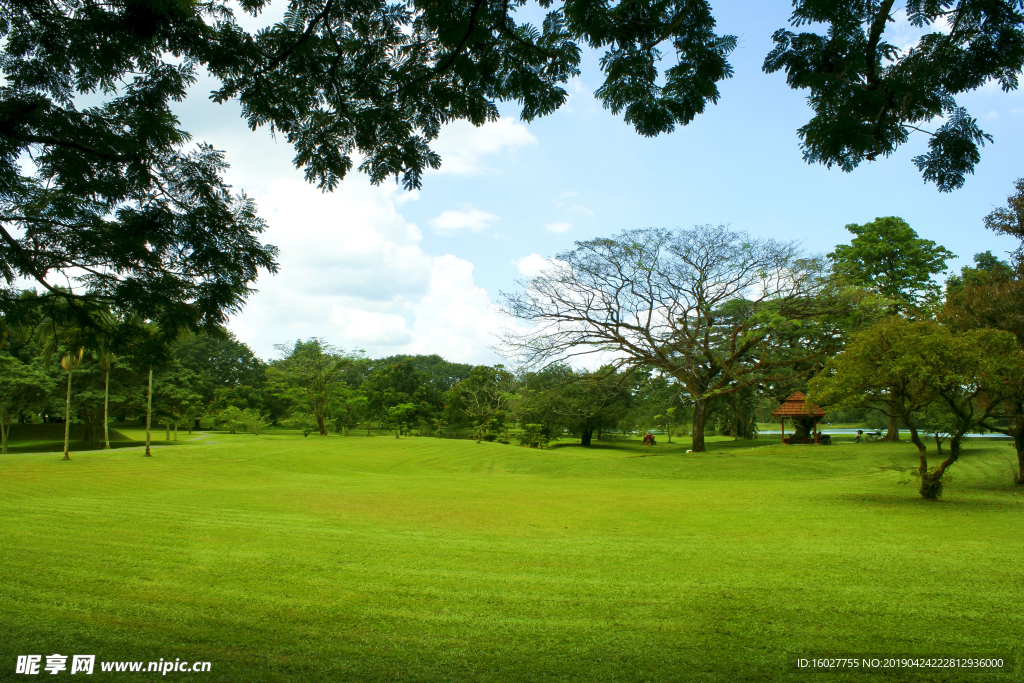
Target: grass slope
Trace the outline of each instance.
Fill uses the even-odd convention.
[[[215,435],[141,456],[137,451],[79,453],[68,463],[49,455],[0,457],[0,679],[12,677],[17,654],[97,654],[97,660],[210,660],[209,674],[95,674],[89,680],[322,681],[648,681],[875,680],[871,675],[797,673],[792,664],[797,653],[909,653],[951,655],[1015,651],[1024,641],[1020,596],[1024,581],[1024,491],[1009,485],[1006,444],[971,444],[941,502],[925,503],[900,469],[916,461],[912,446],[883,444],[797,447],[721,441],[708,454],[686,455],[682,446],[559,447],[541,451],[484,443],[420,438]],[[899,675],[898,680],[1020,680],[1008,676],[936,671]]]

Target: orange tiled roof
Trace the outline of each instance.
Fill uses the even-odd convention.
[[[824,410],[817,406],[806,402],[806,394],[798,390],[788,397],[777,409],[772,412],[772,416],[783,417],[822,417],[826,414]]]

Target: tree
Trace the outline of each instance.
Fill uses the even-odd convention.
[[[114,354],[104,350],[100,350],[97,354],[97,364],[100,370],[104,372],[104,405],[103,416],[104,438],[104,449],[110,449],[109,436],[109,406],[110,372],[117,360]]]
[[[6,355],[0,355],[0,453],[7,454],[11,424],[24,412],[37,405],[44,403],[55,388],[55,384],[37,361],[27,366],[16,359]]]
[[[228,430],[230,434],[236,434],[236,424],[244,421],[244,415],[246,411],[235,406],[227,406],[214,412],[215,419],[218,424],[223,424]]]
[[[999,207],[986,216],[984,220],[985,227],[999,234],[1006,235],[1017,238],[1024,246],[1024,178],[1020,178],[1014,182],[1016,193],[1008,197],[1006,207]],[[1019,264],[1024,255],[1024,251],[1020,245],[1013,253],[1014,258]]]
[[[1020,350],[1024,348],[1024,282],[1019,266],[1015,269],[986,252],[975,256],[975,267],[963,267],[960,275],[950,279],[947,285],[947,297],[938,317],[952,329],[959,331],[980,330],[1001,330],[1013,335]],[[985,427],[992,431],[1010,436],[1013,440],[1018,459],[1017,483],[1024,484],[1024,383],[1001,402],[999,412],[986,422]]]
[[[580,438],[580,445],[590,447],[596,431],[599,438],[601,430],[615,428],[625,417],[631,406],[632,396],[627,382],[628,377],[614,371],[613,367],[604,367],[595,372],[579,372],[564,364],[553,364],[536,373],[527,373],[523,378],[523,392],[522,405],[517,407],[522,423],[537,425],[530,437],[543,436],[545,440],[564,430]]]
[[[258,411],[249,409],[241,412],[241,420],[246,427],[254,436],[258,436],[260,431],[270,425],[270,422],[267,415],[261,415]]]
[[[795,0],[790,23],[795,27],[824,24],[825,33],[779,29],[774,35],[775,47],[763,63],[767,73],[784,71],[792,89],[809,89],[808,101],[815,115],[799,132],[806,161],[851,171],[863,161],[891,156],[916,131],[929,135],[929,151],[912,159],[925,178],[944,192],[959,188],[980,159],[979,147],[993,140],[954,98],[996,80],[1004,91],[1016,90],[1024,58],[1024,6],[1017,0],[910,0],[901,4],[914,27],[935,27],[906,50],[885,40],[885,30],[893,20],[895,0],[824,2],[820,0]],[[932,132],[921,128],[938,119],[943,122]]]
[[[186,149],[190,137],[172,112],[202,69],[220,83],[211,96],[218,102],[237,100],[251,129],[264,126],[287,139],[307,180],[330,191],[358,164],[375,184],[394,176],[408,188],[419,187],[424,171],[442,163],[430,146],[445,123],[460,119],[479,125],[498,117],[498,102],[517,101],[524,121],[554,112],[567,100],[564,84],[579,73],[583,46],[605,50],[598,99],[647,137],[669,132],[690,122],[720,97],[718,84],[733,74],[728,59],[737,37],[717,34],[708,0],[542,1],[546,14],[539,27],[516,20],[526,0],[418,0],[390,5],[383,0],[289,0],[284,20],[250,34],[236,20],[231,6],[218,0],[170,3],[69,1],[7,4],[0,11],[4,84],[0,91],[0,272],[9,285],[24,276],[44,287],[43,297],[65,300],[84,312],[98,308],[153,321],[171,337],[180,328],[213,329],[244,302],[261,270],[276,272],[276,249],[258,242],[264,226],[252,201],[223,182],[224,155],[207,143]],[[1024,56],[1019,0],[911,0],[906,10],[918,26],[944,20],[952,31],[929,33],[905,54],[882,39],[894,1],[843,2],[797,1],[792,23],[828,23],[829,36],[779,31],[765,70],[785,70],[793,88],[809,88],[816,117],[801,130],[806,158],[850,170],[863,160],[888,155],[921,125],[941,115],[949,119],[932,134],[931,150],[914,161],[943,191],[959,186],[978,160],[978,145],[989,139],[953,98],[995,79],[1006,90],[1015,89]],[[15,312],[20,304],[13,288],[0,291],[0,311]],[[258,16],[267,0],[242,0],[239,10]],[[76,286],[60,290],[53,282],[68,277]],[[33,159],[35,171],[22,170],[25,158]]]
[[[361,422],[368,411],[368,398],[360,392],[344,385],[336,392],[329,408],[331,414],[335,416],[336,428],[339,434],[347,434],[351,428]]]
[[[265,384],[266,364],[254,355],[247,345],[238,341],[230,331],[223,330],[213,334],[189,334],[171,345],[171,354],[182,366],[196,373],[199,383],[196,387],[206,403],[212,402],[218,390],[245,386],[259,388]]]
[[[614,237],[576,243],[576,249],[558,255],[556,265],[520,286],[522,291],[503,295],[505,313],[531,324],[529,332],[507,331],[503,338],[504,352],[531,366],[558,361],[597,352],[615,368],[651,367],[674,378],[687,390],[693,402],[693,451],[704,452],[704,431],[709,400],[762,382],[809,373],[836,345],[839,333],[823,317],[830,307],[821,297],[828,287],[817,262],[803,258],[795,244],[753,238],[723,227],[699,226],[690,230],[645,229],[628,231]]]
[[[485,429],[496,420],[503,424],[511,403],[516,400],[516,380],[513,374],[499,365],[494,367],[486,366],[477,366],[470,372],[468,377],[454,385],[446,394],[446,404],[465,415],[472,427],[473,438],[478,442],[483,438]]]
[[[175,361],[164,368],[156,375],[154,389],[156,401],[156,409],[163,419],[169,430],[172,424],[174,429],[174,440],[177,440],[178,427],[181,422],[199,411],[202,405],[202,396],[197,390],[200,380],[197,374]]]
[[[390,410],[401,404],[416,405],[415,416],[406,412],[404,419],[408,421],[425,422],[443,409],[442,394],[436,386],[432,386],[431,379],[426,373],[416,368],[413,362],[406,361],[385,364],[381,361],[359,388],[367,398],[367,415],[375,418],[381,426],[390,421]]]
[[[973,330],[957,334],[932,320],[910,321],[900,318],[891,318],[853,336],[844,351],[829,360],[821,373],[809,381],[810,399],[824,406],[851,407],[884,400],[910,430],[911,439],[919,453],[920,494],[927,499],[937,499],[942,493],[944,472],[959,459],[963,435],[984,424],[997,412],[1002,401],[1020,385],[1021,362],[1024,358],[1011,334],[995,330]],[[934,404],[925,417],[924,425],[935,430],[935,415],[948,417],[947,431],[950,435],[950,454],[936,467],[929,470],[926,447],[918,435],[919,414]]]
[[[921,238],[901,217],[884,217],[863,225],[849,224],[845,228],[855,236],[849,245],[839,245],[828,256],[832,261],[834,271],[843,282],[872,291],[888,300],[889,314],[908,315],[935,307],[940,302],[941,288],[933,277],[946,271],[946,260],[957,257],[933,241]]]
[[[319,339],[313,338],[304,342],[298,341],[292,346],[282,344],[274,347],[285,356],[271,366],[273,372],[280,377],[289,397],[300,407],[300,411],[314,415],[317,429],[321,435],[327,436],[328,407],[335,392],[341,384],[341,375],[344,368],[354,362],[355,357]]]
[[[851,224],[845,228],[856,236],[849,245],[840,245],[829,255],[835,273],[842,282],[877,294],[884,299],[883,310],[891,315],[924,315],[939,305],[941,290],[934,276],[946,271],[946,260],[956,257],[943,247],[930,240],[922,239],[903,219],[896,217],[884,217],[863,225]],[[896,410],[889,410],[890,422],[885,440],[899,441],[899,429]]]
[[[243,303],[260,269],[276,271],[275,250],[257,241],[264,227],[251,200],[223,183],[224,156],[208,144],[186,151],[188,137],[171,110],[203,68],[220,82],[215,101],[237,99],[251,128],[266,126],[283,135],[296,150],[295,162],[310,181],[330,190],[352,169],[356,157],[375,183],[396,175],[409,188],[419,186],[423,171],[441,164],[429,145],[446,122],[463,119],[478,125],[497,118],[496,100],[520,102],[526,120],[557,110],[568,94],[561,86],[578,73],[581,51],[576,41],[609,48],[604,67],[608,77],[598,96],[648,136],[687,123],[718,97],[717,83],[732,74],[726,58],[736,38],[716,35],[707,1],[644,2],[595,12],[589,2],[574,0],[549,12],[541,28],[516,23],[512,14],[524,3],[489,0],[389,4],[381,0],[291,0],[285,20],[251,35],[236,22],[230,5],[214,0],[181,4],[72,1],[6,5],[0,12],[5,86],[0,91],[0,197],[0,262],[7,283],[24,276],[81,308],[103,306],[157,321],[162,329],[212,328]],[[661,76],[659,43],[671,44],[679,62]],[[53,286],[54,273],[77,279],[76,293]],[[244,0],[240,9],[256,16],[267,4],[264,0]],[[25,156],[34,159],[37,172],[27,173],[18,165]],[[15,297],[0,298],[3,310],[17,305]]]
[[[985,218],[985,226],[998,233],[1015,237],[1022,242],[1011,254],[1012,264],[1004,262],[987,252],[975,256],[975,266],[963,268],[959,276],[950,278],[947,284],[947,295],[945,303],[939,314],[940,319],[954,330],[994,329],[1008,332],[1014,336],[1020,349],[1024,349],[1024,177],[1015,182],[1016,193],[1007,198],[1007,206],[996,209]],[[1020,385],[1006,397],[1000,406],[1002,411],[987,421],[985,427],[993,431],[1012,437],[1018,458],[1017,483],[1024,484],[1024,385]]]
[[[400,403],[387,408],[387,414],[388,422],[395,426],[395,434],[396,440],[404,432],[408,433],[408,428],[416,419],[420,411],[418,405],[414,403]]]

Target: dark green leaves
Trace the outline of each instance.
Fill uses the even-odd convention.
[[[851,171],[863,161],[891,155],[914,131],[930,135],[929,152],[914,159],[926,182],[934,182],[940,191],[958,189],[980,159],[979,147],[992,140],[954,99],[956,95],[976,89],[994,79],[1005,90],[1016,89],[1024,58],[1024,7],[1019,0],[914,0],[906,4],[906,12],[913,25],[936,27],[906,51],[884,41],[884,34],[895,10],[893,0],[838,3],[824,0],[795,0],[791,22],[795,27],[814,23],[828,25],[827,33],[778,31],[774,35],[775,47],[763,63],[765,72],[785,71],[790,87],[810,90],[808,100],[816,115],[800,130],[805,160]],[[941,122],[933,131],[923,128]]]

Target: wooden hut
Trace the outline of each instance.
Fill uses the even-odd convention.
[[[777,409],[772,412],[772,416],[781,418],[782,440],[784,444],[800,444],[819,443],[818,423],[826,414],[824,410],[815,405],[808,403],[804,392],[798,391],[788,397]],[[790,437],[786,437],[785,430],[785,422],[788,417],[794,423],[794,434]]]

